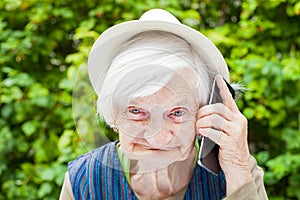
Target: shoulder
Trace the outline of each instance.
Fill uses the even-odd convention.
[[[111,196],[113,192],[117,187],[116,184],[120,184],[127,180],[121,170],[121,167],[119,159],[117,155],[116,146],[116,142],[112,142],[108,144],[87,153],[80,156],[73,161],[69,163],[68,169],[69,177],[75,199],[98,199],[102,196],[105,200],[109,192]]]
[[[116,142],[111,142],[101,147],[82,155],[81,155],[74,160],[69,163],[68,167],[68,171],[70,183],[72,187],[73,193],[76,199],[89,199],[90,196],[94,194],[90,187],[91,182],[95,182],[95,184],[101,185],[101,178],[97,179],[101,176],[101,169],[106,168],[110,163],[104,158],[115,157],[116,147]],[[96,181],[93,180],[97,177]],[[105,163],[108,162],[108,164]]]
[[[252,155],[250,158],[251,171],[254,182],[256,187],[255,186],[258,195],[259,197],[259,199],[263,200],[268,199],[264,184],[264,173],[263,169],[259,166],[258,165],[256,160]]]
[[[106,157],[111,157],[112,154],[115,154],[116,144],[116,142],[112,142],[98,148],[79,156],[74,160],[68,163],[68,170],[70,177],[71,182],[78,178],[83,178],[87,169],[91,164],[95,165],[96,164],[100,165],[104,162]],[[102,162],[97,162],[100,161]]]
[[[80,168],[80,167],[84,166],[90,161],[94,159],[99,159],[102,157],[112,153],[115,149],[116,142],[111,142],[98,148],[88,152],[79,156],[74,160],[70,162],[69,161],[68,168],[69,173],[73,171],[71,170],[79,170]]]
[[[264,176],[264,172],[262,168],[261,167],[257,165],[257,163],[256,159],[252,156],[250,156],[250,163],[252,176],[255,178],[263,177]]]

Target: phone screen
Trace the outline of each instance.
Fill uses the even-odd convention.
[[[219,150],[219,146],[213,141],[206,137],[200,137],[200,148],[198,158],[198,164],[203,167],[207,169],[209,171],[216,174],[219,174],[221,169],[218,158]],[[216,83],[216,79],[214,79],[212,86],[209,102],[209,104],[222,103],[223,103],[220,93],[219,89]],[[224,80],[226,83],[234,99],[235,93],[235,92],[233,88]]]

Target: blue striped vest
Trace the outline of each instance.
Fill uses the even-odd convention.
[[[127,181],[124,173],[123,173],[119,159],[117,155],[116,142],[113,142],[80,156],[75,160],[69,163],[68,169],[73,192],[74,196],[76,200],[138,200]],[[197,165],[194,170],[192,179],[191,179],[185,195],[185,200],[218,200],[223,198],[226,194],[226,183],[224,174],[222,173],[218,176],[214,175]]]

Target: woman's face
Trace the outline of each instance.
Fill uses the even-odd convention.
[[[138,160],[150,165],[156,169],[168,166],[169,164],[187,159],[190,155],[194,147],[196,114],[199,108],[198,104],[195,97],[194,91],[190,86],[188,76],[179,75],[174,75],[172,79],[168,84],[158,91],[147,97],[139,97],[132,100],[122,111],[117,117],[116,122],[119,129],[119,135],[121,147],[126,156],[133,160]]]

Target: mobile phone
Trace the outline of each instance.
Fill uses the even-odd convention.
[[[209,138],[200,136],[199,141],[200,139],[200,148],[198,156],[198,164],[203,167],[207,169],[209,171],[215,174],[219,174],[221,169],[218,158],[219,151],[219,147],[215,142],[210,139]],[[220,93],[220,91],[216,83],[216,78],[214,78],[211,91],[209,102],[208,104],[223,103]],[[228,82],[224,79],[229,90],[232,95],[233,98],[235,98],[235,92]]]

